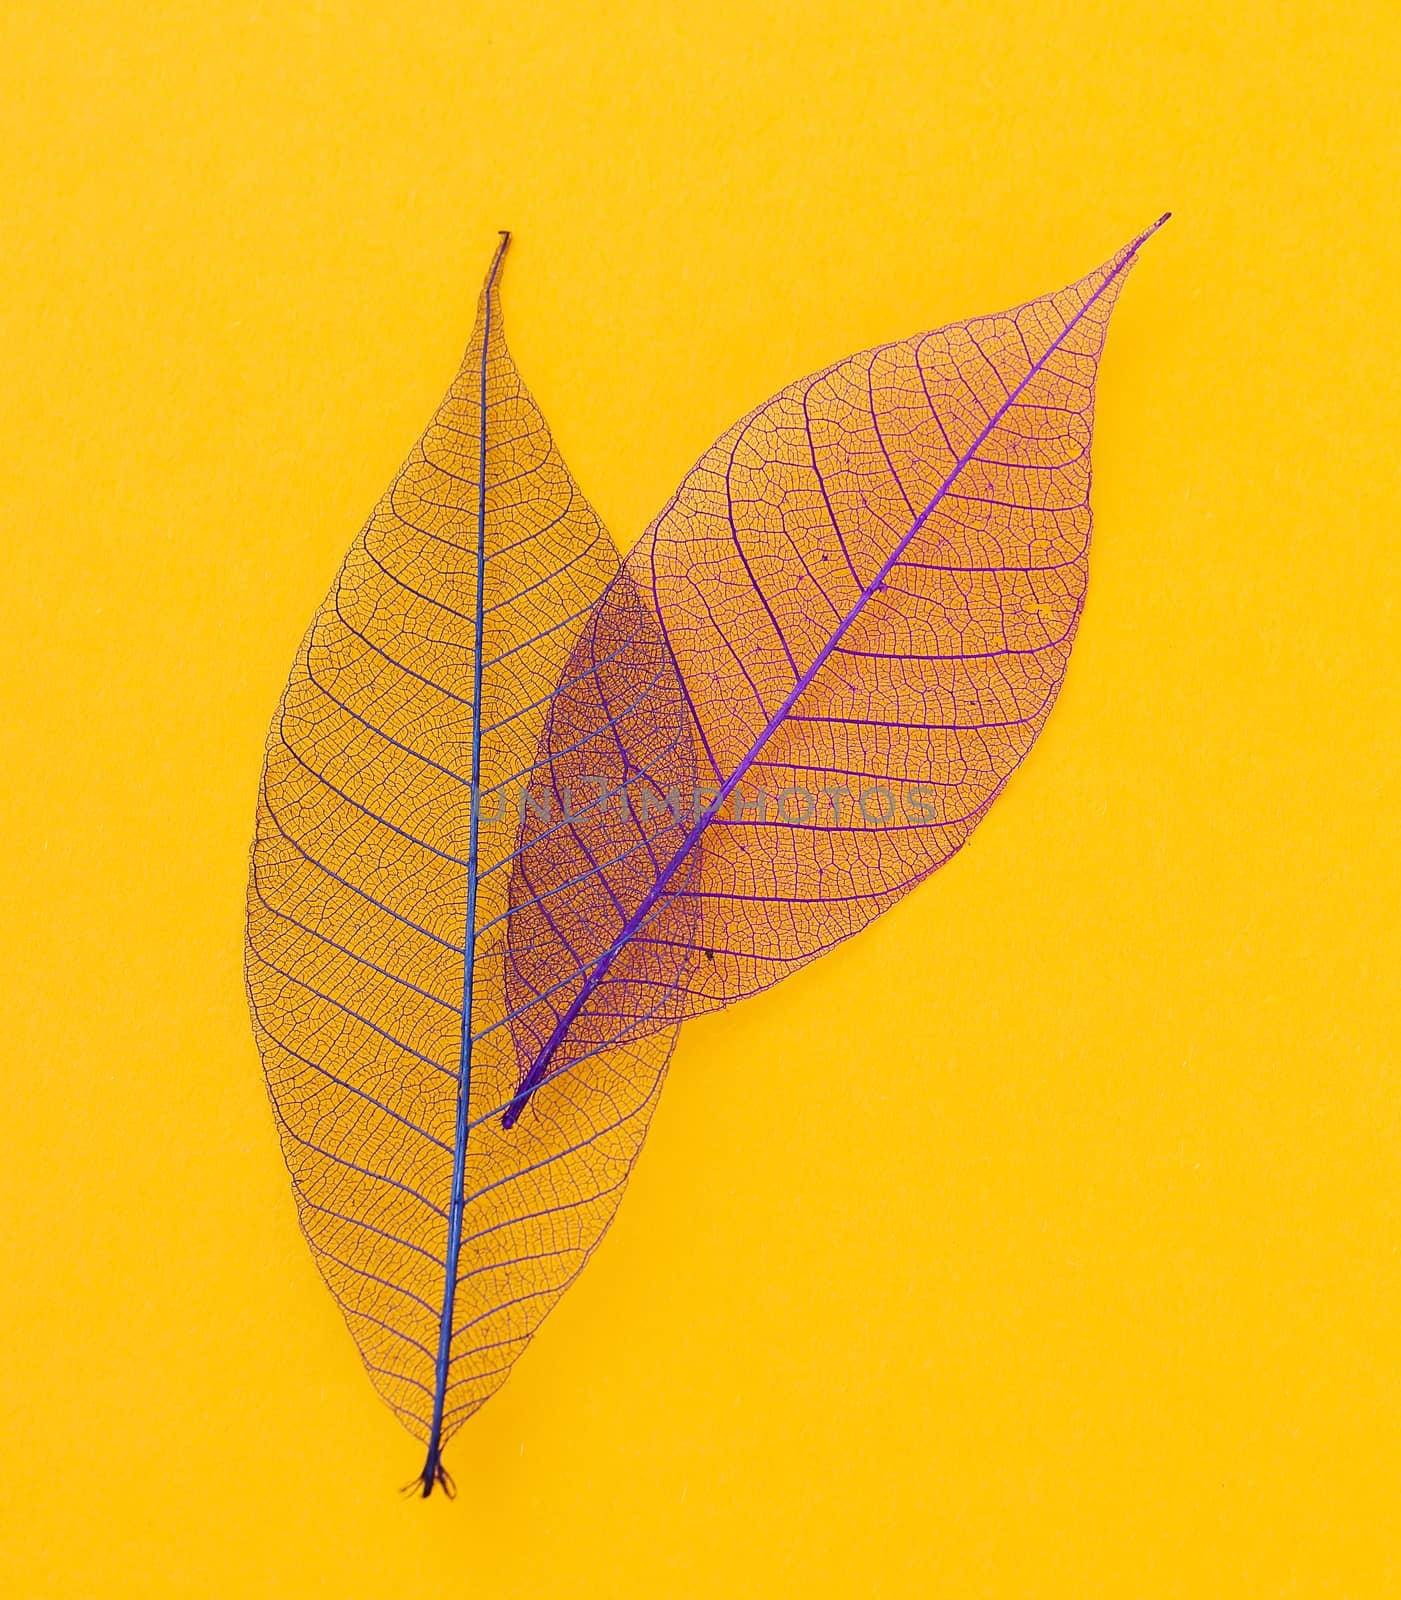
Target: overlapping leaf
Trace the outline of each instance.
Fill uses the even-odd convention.
[[[687,695],[704,795],[653,862],[631,855],[655,880],[582,976],[572,945],[538,954],[533,987],[551,998],[548,1032],[536,1011],[517,1039],[529,1064],[507,1122],[518,1118],[537,1084],[584,1043],[638,1037],[648,1017],[698,1013],[762,989],[863,927],[963,846],[1041,730],[1062,682],[1085,596],[1090,528],[1090,450],[1096,370],[1114,301],[1150,230],[1080,282],[1011,310],[863,352],[790,386],[737,423],[701,458],[627,560],[627,572],[656,610]],[[561,835],[551,866],[561,887],[588,873],[596,857]],[[547,725],[542,764],[567,768],[569,731]],[[646,972],[675,974],[680,1000],[658,1007]],[[535,881],[529,892],[535,908],[569,892]]]
[[[247,976],[253,1020],[303,1226],[321,1272],[340,1304],[376,1389],[427,1448],[423,1493],[442,1482],[441,1445],[493,1391],[610,1222],[654,1105],[675,1033],[664,1001],[622,1043],[594,1034],[537,1097],[529,1125],[507,1133],[499,1123],[521,1076],[509,1020],[507,957],[528,969],[536,959],[524,916],[507,939],[509,885],[550,869],[551,829],[519,835],[543,727],[571,703],[585,755],[632,749],[630,776],[649,772],[664,791],[694,769],[690,738],[657,739],[656,727],[680,729],[681,697],[665,645],[519,379],[502,337],[497,253],[462,368],[429,427],[352,548],[302,644],[270,734],[258,808],[248,899]],[[598,950],[556,923],[549,952],[557,982]],[[581,840],[598,836],[584,792],[573,827]],[[606,640],[593,609],[606,591],[612,596]]]
[[[863,926],[959,850],[1036,738],[1062,682],[1086,589],[1093,384],[1112,306],[1147,233],[1079,283],[1010,311],[858,354],[786,389],[742,420],[702,457],[624,565],[569,476],[501,340],[497,254],[459,378],[350,554],[303,644],[269,738],[249,889],[248,984],[257,1035],[306,1234],[379,1391],[427,1448],[423,1493],[443,1482],[442,1443],[489,1396],[609,1224],[656,1100],[679,1019],[760,990]]]
[[[658,895],[659,874],[685,837],[696,781],[694,726],[663,639],[629,574],[624,569],[600,598],[576,646],[545,720],[536,780],[522,819],[522,834],[512,873],[507,996],[523,1077],[551,1040],[559,1017],[570,1010],[592,969],[645,905],[648,938],[620,944],[605,1004],[587,1008],[550,1058],[552,1074],[611,1045],[633,1042],[680,1020],[686,1008],[684,977],[694,942],[696,903],[685,891],[699,867],[700,851],[692,851]],[[521,1107],[513,1105],[503,1120],[512,1127]]]

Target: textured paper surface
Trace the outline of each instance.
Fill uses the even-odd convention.
[[[0,1170],[0,1589],[25,1596],[825,1595],[1385,1595],[1397,1585],[1398,1383],[1395,626],[1396,20],[1389,8],[963,5],[625,7],[223,5],[8,8],[0,25],[5,583],[1,588],[6,1139]],[[688,1026],[618,1226],[503,1391],[454,1445],[455,1503],[400,1502],[416,1452],[373,1394],[299,1238],[247,1022],[238,964],[247,850],[262,740],[302,628],[459,359],[496,229],[516,230],[505,298],[513,351],[583,488],[621,541],[634,539],[697,455],[758,398],[847,351],[1018,301],[1076,277],[1167,207],[1175,212],[1116,312],[1097,398],[1094,573],[1066,687],[1044,736],[964,854],[861,938],[758,1000]]]

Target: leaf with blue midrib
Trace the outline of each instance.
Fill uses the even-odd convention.
[[[624,576],[609,537],[570,476],[504,345],[499,292],[504,236],[482,292],[473,336],[451,389],[350,551],[303,641],[268,736],[248,891],[246,974],[254,1027],[304,1233],[378,1392],[426,1449],[420,1488],[451,1487],[441,1461],[443,1444],[502,1382],[537,1326],[582,1266],[611,1220],[654,1107],[676,1031],[660,1014],[636,1041],[580,1049],[540,1092],[530,1122],[506,1131],[500,1120],[520,1082],[507,987],[508,962],[530,956],[519,929],[507,940],[509,885],[529,871],[528,852],[552,848],[548,828],[523,838],[519,822],[552,696],[570,689],[603,710],[589,737],[623,749],[660,723],[678,730],[670,748],[651,737],[643,762],[664,789],[695,756],[679,721],[680,691],[654,621]],[[610,635],[606,662],[578,656],[586,622],[609,587],[627,620]],[[600,670],[629,685],[622,699],[603,700],[590,686]]]

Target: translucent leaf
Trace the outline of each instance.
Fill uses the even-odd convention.
[[[676,1031],[661,1010],[626,1043],[598,1039],[575,1051],[539,1097],[529,1125],[507,1133],[499,1121],[521,1074],[508,1013],[507,899],[513,875],[529,882],[532,850],[551,851],[550,829],[523,839],[519,827],[552,694],[600,703],[579,644],[599,598],[620,578],[614,546],[562,463],[541,415],[522,385],[502,337],[498,284],[504,240],[483,290],[472,340],[454,384],[347,557],[301,646],[269,736],[248,890],[247,979],[254,1026],[304,1229],[321,1273],[340,1304],[375,1388],[427,1450],[421,1490],[444,1484],[441,1445],[495,1389],[611,1221],[655,1103]],[[654,620],[633,591],[633,606],[609,635],[607,674],[644,684],[615,719],[626,727],[680,702],[678,686]],[[668,758],[694,764],[689,742],[653,754],[663,782]],[[513,935],[517,961],[532,959],[523,926]]]
[[[548,1032],[535,1015],[521,1052],[532,1057],[506,1121],[519,1118],[533,1091],[579,1044],[638,1037],[651,991],[637,976],[651,967],[674,974],[682,994],[657,1017],[699,1013],[761,990],[862,928],[960,850],[1038,736],[1063,680],[1086,592],[1090,530],[1090,453],[1096,371],[1112,308],[1138,251],[1159,223],[1079,282],[1017,308],[862,352],[789,386],[736,424],[703,455],[628,558],[627,572],[660,618],[691,712],[703,798],[652,870],[653,880],[581,976],[568,951],[537,962],[533,980],[554,1011]],[[590,858],[553,860],[557,888],[534,881],[532,895],[547,908]],[[546,727],[543,765],[567,760]]]

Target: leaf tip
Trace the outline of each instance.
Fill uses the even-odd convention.
[[[1121,249],[1107,266],[1113,265],[1115,272],[1123,272],[1133,264],[1144,245],[1170,220],[1172,213],[1168,210]]]
[[[1172,215],[1172,211],[1165,211],[1156,221],[1141,234],[1134,244],[1135,249],[1140,247],[1169,221]]]

